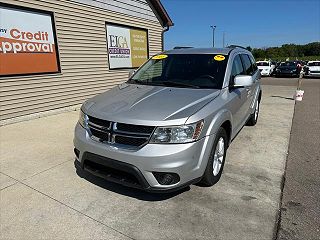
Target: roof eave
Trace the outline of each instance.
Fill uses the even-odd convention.
[[[161,21],[160,22],[163,27],[170,27],[174,25],[174,24],[171,19],[169,15],[160,1],[161,0],[147,0],[149,4],[152,8],[157,14]]]

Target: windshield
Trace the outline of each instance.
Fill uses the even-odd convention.
[[[257,66],[269,66],[269,62],[257,62]]]
[[[320,66],[320,62],[311,62],[307,64],[309,65],[307,66]]]
[[[281,66],[295,66],[295,63],[293,62],[284,62],[286,63],[281,63]]]
[[[135,73],[128,83],[132,83],[150,85],[157,85],[175,87],[198,88],[204,88],[221,89],[223,84],[224,76],[228,59],[228,56],[211,54],[169,54],[167,55],[159,55],[152,58]]]

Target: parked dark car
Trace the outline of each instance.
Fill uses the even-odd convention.
[[[287,61],[282,63],[276,68],[275,75],[276,77],[285,76],[298,77],[301,70],[301,65],[299,62],[295,61]]]
[[[274,65],[273,72],[272,70],[271,76],[274,76],[277,68],[280,64],[280,62],[275,61],[271,61],[271,65]]]

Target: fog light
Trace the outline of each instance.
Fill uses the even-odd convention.
[[[157,172],[153,172],[153,174],[157,180],[159,184],[164,185],[171,185],[179,182],[180,180],[180,179],[179,175],[175,173]]]

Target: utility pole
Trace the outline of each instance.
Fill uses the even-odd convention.
[[[211,26],[213,25],[209,26],[212,28],[213,32],[212,39],[212,43],[214,49],[215,46],[215,37],[214,33],[215,33],[216,26]]]

